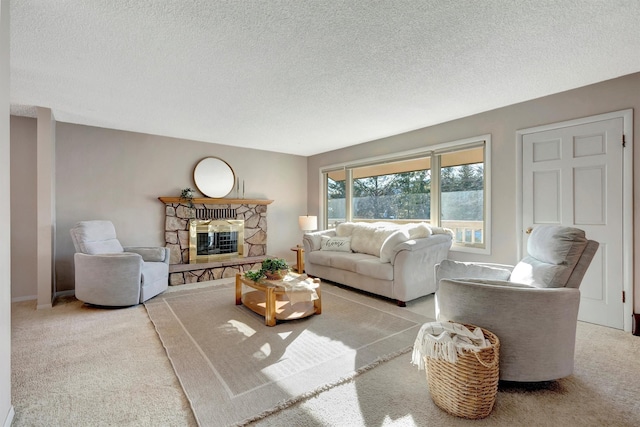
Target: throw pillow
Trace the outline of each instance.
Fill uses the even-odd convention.
[[[423,222],[419,223],[412,223],[404,225],[403,228],[407,230],[411,239],[421,238],[425,238],[430,237],[432,233],[432,228],[427,224]]]
[[[509,280],[515,282],[522,283],[538,287],[556,288],[565,286],[569,276],[573,268],[566,265],[560,265],[548,264],[530,256],[525,256],[514,268]]]
[[[340,237],[346,237],[351,236],[354,226],[355,228],[355,223],[349,222],[344,222],[346,223],[341,223],[337,225],[336,230],[336,235]]]
[[[351,237],[333,237],[327,239],[323,238],[321,251],[325,251],[351,252]]]
[[[386,238],[382,245],[380,252],[380,262],[385,263],[391,261],[391,257],[394,249],[397,244],[404,242],[410,239],[409,231],[405,229],[401,229],[394,232]]]
[[[390,235],[395,231],[399,229],[398,225],[392,224],[385,222],[378,222],[374,223],[358,223],[353,227],[352,234],[352,240],[351,245],[354,252],[369,254],[378,257],[380,256],[380,250],[384,241]]]

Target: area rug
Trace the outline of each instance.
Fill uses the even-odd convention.
[[[266,327],[264,318],[241,306],[236,306],[233,283],[168,293],[146,302],[145,306],[192,407],[195,416],[200,426],[242,425],[259,419],[348,380],[361,373],[410,350],[421,325],[432,319],[396,306],[392,302],[324,284],[322,288],[322,314],[294,321],[280,322],[274,327]]]

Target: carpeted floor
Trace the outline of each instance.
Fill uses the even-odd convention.
[[[185,395],[143,306],[114,310],[91,308],[72,298],[62,298],[49,310],[35,310],[35,301],[12,303],[12,396],[16,414],[13,426],[194,426],[196,422]],[[485,420],[471,421],[449,416],[434,405],[429,396],[424,374],[409,363],[410,354],[401,355],[345,382],[255,422],[257,426],[423,426],[487,425],[496,426],[640,426],[640,370],[637,366],[640,353],[640,338],[624,332],[579,322],[574,375],[558,381],[537,385],[501,384],[494,410]],[[406,310],[429,316],[433,314],[433,296],[408,303]],[[218,285],[218,281],[180,287],[179,291]]]
[[[120,309],[101,309],[84,305],[73,297],[57,299],[53,309],[35,310],[35,301],[12,303],[12,402],[15,409],[14,426],[195,426],[196,422],[169,361],[143,306]]]

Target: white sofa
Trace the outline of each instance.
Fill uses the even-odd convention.
[[[368,223],[356,223],[348,222],[339,224],[335,230],[327,230],[305,234],[303,239],[305,254],[305,270],[308,275],[324,279],[378,295],[396,300],[399,306],[405,306],[405,302],[436,292],[437,286],[434,275],[434,266],[446,258],[452,243],[452,232],[446,229],[429,226],[426,222],[401,225],[386,222]]]

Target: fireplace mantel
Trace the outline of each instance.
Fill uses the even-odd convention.
[[[209,205],[222,204],[239,204],[262,205],[266,205],[271,204],[274,200],[254,199],[224,198],[193,198],[191,203],[196,203]],[[158,199],[164,203],[168,204],[175,203],[184,203],[186,200],[179,197],[159,197]]]

